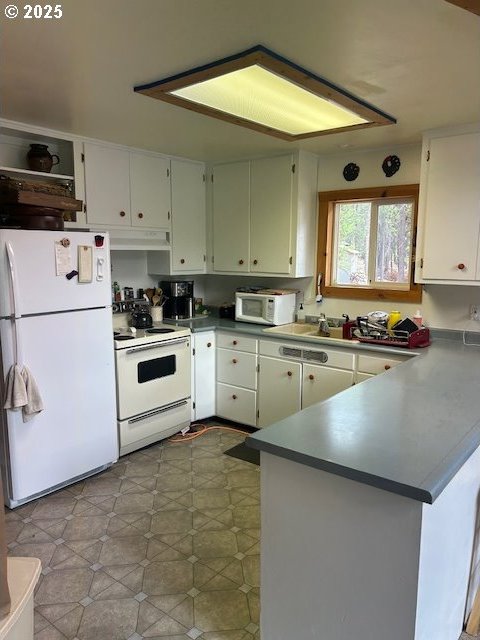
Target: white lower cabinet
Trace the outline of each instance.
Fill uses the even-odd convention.
[[[217,382],[217,415],[236,422],[251,426],[256,426],[256,391]]]
[[[216,412],[215,393],[215,348],[216,338],[214,330],[192,334],[192,420],[199,420],[213,416]]]
[[[301,410],[302,364],[300,363],[263,356],[259,356],[260,371],[258,393],[258,427],[264,427],[280,420]]]
[[[217,338],[216,363],[217,394],[216,405],[216,414],[221,417],[251,426],[256,426],[257,418],[257,352],[258,342],[255,338],[229,333],[218,333]]]
[[[322,401],[348,388],[354,384],[354,372],[334,368],[308,364],[303,364],[302,391],[302,409],[311,405]]]
[[[390,355],[386,357],[360,354],[358,357],[357,370],[357,382],[359,374],[364,374],[377,375],[386,371],[396,366],[407,359],[401,356],[392,356]]]

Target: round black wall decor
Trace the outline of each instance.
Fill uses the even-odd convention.
[[[400,168],[401,164],[399,157],[395,155],[390,155],[392,156],[387,156],[384,160],[382,164],[382,169],[386,177],[390,177],[394,175]]]
[[[356,180],[359,174],[360,170],[359,166],[357,164],[353,163],[349,163],[344,167],[343,172],[344,179],[350,182]]]

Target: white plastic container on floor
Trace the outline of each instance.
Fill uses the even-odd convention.
[[[11,600],[11,607],[10,614],[0,622],[0,640],[34,640],[34,628],[33,603],[34,589],[37,583],[41,569],[41,563],[39,559],[26,557],[13,557],[7,559],[7,570],[8,582]]]

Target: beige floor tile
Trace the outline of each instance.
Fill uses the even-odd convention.
[[[162,511],[156,514],[152,517],[151,532],[160,534],[181,533],[189,531],[192,527],[192,514],[187,510],[175,510],[173,511]]]
[[[233,557],[238,551],[237,543],[235,534],[230,531],[207,531],[197,533],[193,539],[193,553],[200,558],[208,558]]]
[[[193,586],[193,566],[191,562],[182,560],[177,561],[155,562],[149,565],[145,569],[143,587],[143,592],[149,595],[157,595],[187,593]]]
[[[36,604],[49,604],[78,602],[88,595],[93,576],[93,571],[85,568],[79,568],[77,569],[69,569],[54,571],[45,575],[35,597]]]
[[[148,540],[143,536],[112,538],[105,542],[101,551],[99,558],[99,562],[103,565],[120,565],[125,564],[138,563],[145,559],[148,544]]]
[[[135,599],[125,599],[123,600],[108,600],[90,603],[85,609],[79,629],[77,633],[79,640],[98,640],[102,639],[115,640],[125,640],[131,636],[135,631],[137,623],[139,604]]]
[[[80,516],[73,519],[68,522],[61,536],[66,540],[82,540],[95,538],[99,538],[106,534],[109,522],[109,518],[103,515],[90,517]]]
[[[251,622],[247,599],[244,593],[237,591],[214,591],[210,592],[202,592],[195,597],[194,602],[194,612],[195,626],[204,631],[217,631],[236,630],[244,628]]]
[[[147,512],[153,508],[154,495],[148,493],[131,493],[127,494],[123,494],[116,499],[113,511],[118,514],[126,514]]]
[[[221,488],[215,488],[211,489],[198,489],[193,496],[193,505],[199,509],[226,508],[230,503],[230,496],[228,490]]]
[[[235,526],[244,529],[258,528],[260,525],[260,517],[259,508],[256,506],[236,506],[233,512],[233,518]]]

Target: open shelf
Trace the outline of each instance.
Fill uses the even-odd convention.
[[[20,176],[25,175],[32,176],[36,176],[43,179],[66,180],[74,180],[74,176],[70,175],[58,174],[42,172],[25,169],[17,168],[12,167],[0,166],[0,172],[4,171],[10,174],[15,174]]]

